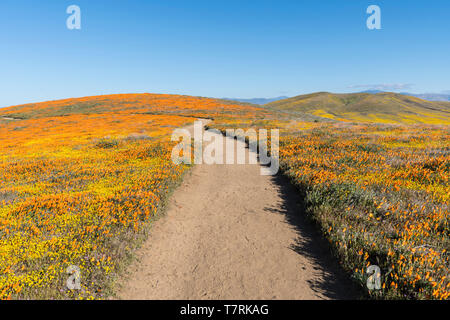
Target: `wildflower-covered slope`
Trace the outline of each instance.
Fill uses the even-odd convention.
[[[271,110],[280,110],[292,113],[303,113],[310,114],[327,119],[350,122],[393,123],[405,123],[418,124],[422,123],[431,124],[450,124],[450,102],[433,102],[420,99],[416,97],[392,93],[379,93],[375,94],[365,93],[341,94],[334,94],[326,92],[318,92],[320,93],[307,94],[273,102],[264,106]]]
[[[51,298],[102,298],[110,295],[113,281],[124,262],[144,235],[149,223],[161,208],[170,191],[189,167],[182,165],[174,165],[170,158],[173,145],[169,138],[174,129],[192,124],[196,117],[214,117],[225,113],[232,117],[255,112],[256,108],[223,102],[213,99],[179,96],[143,94],[139,95],[117,95],[72,99],[0,109],[0,299]],[[66,284],[69,275],[66,270],[71,266],[79,267],[81,274],[81,290],[69,290]]]
[[[280,145],[279,152],[281,171],[298,187],[299,199],[304,204],[304,211],[296,214],[306,214],[316,223],[330,243],[342,265],[370,297],[388,299],[446,299],[450,298],[449,259],[450,240],[449,236],[450,168],[450,131],[448,126],[412,125],[388,125],[308,122],[295,120],[280,120],[262,121],[243,118],[218,122],[212,126],[223,131],[228,128],[280,128]],[[372,265],[380,266],[381,272],[381,290],[367,290],[367,268]]]
[[[305,211],[317,223],[349,274],[366,289],[367,266],[379,265],[382,275],[382,290],[368,291],[369,296],[380,298],[449,299],[450,285],[448,277],[449,213],[450,132],[447,113],[435,114],[418,122],[436,121],[436,125],[405,125],[411,121],[401,114],[393,115],[400,125],[333,122],[320,122],[320,117],[299,120],[296,113],[281,112],[214,99],[172,95],[133,94],[77,98],[11,107],[0,110],[0,298],[103,298],[110,295],[115,277],[140,240],[172,189],[189,167],[174,165],[170,160],[172,145],[170,138],[173,129],[189,125],[198,117],[215,119],[211,126],[219,128],[279,128],[281,132],[280,147],[281,170],[298,186],[299,200],[303,202]],[[68,277],[67,268],[72,265],[81,268],[82,290],[68,290],[66,284]],[[393,118],[381,113],[376,117],[362,117],[362,122],[379,122],[378,117],[390,122]]]

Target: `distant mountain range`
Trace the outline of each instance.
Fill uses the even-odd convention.
[[[399,93],[399,94],[408,96],[412,96],[417,97],[424,100],[433,101],[450,101],[450,94],[428,93],[419,94],[404,92]],[[230,100],[248,103],[262,105],[281,100],[290,98],[286,96],[279,96],[281,97],[265,98],[253,98],[249,99],[233,98],[223,98],[226,100]],[[373,94],[384,93],[388,92],[377,90],[367,90],[358,93],[368,93]]]
[[[450,101],[450,95],[446,94],[437,94],[431,93],[419,94],[405,93],[401,93],[407,95],[411,95],[425,100],[434,101]]]
[[[418,94],[406,92],[401,92],[400,94],[404,95],[417,97],[425,100],[432,101],[450,101],[450,94],[429,93]],[[386,91],[374,90],[365,90],[367,91],[362,91],[362,93],[372,93],[370,94],[382,93]]]
[[[284,96],[279,96],[281,97],[267,98],[252,98],[248,99],[234,98],[222,98],[225,100],[229,100],[242,102],[247,103],[262,105],[272,102],[289,98],[290,97]]]

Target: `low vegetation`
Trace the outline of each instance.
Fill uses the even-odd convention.
[[[135,248],[144,237],[149,225],[162,208],[169,193],[189,168],[172,164],[171,157],[173,144],[170,140],[172,129],[192,124],[196,116],[212,117],[225,112],[237,116],[253,111],[245,107],[212,99],[162,95],[114,95],[49,102],[1,109],[0,117],[0,299],[65,299],[69,298],[100,299],[109,296],[116,276]],[[65,284],[70,275],[65,271],[72,265],[80,268],[82,290],[69,290]]]
[[[229,127],[280,128],[280,164],[282,172],[299,188],[299,198],[303,201],[304,212],[319,226],[343,266],[371,298],[396,299],[446,299],[450,298],[449,265],[449,213],[450,132],[447,127],[361,124],[325,123],[294,121],[240,121],[230,120],[215,125],[223,131]],[[381,267],[382,290],[367,290],[367,268],[372,264]]]
[[[416,124],[379,124],[379,122],[402,122],[400,113],[391,117],[382,112],[369,116],[364,110],[352,117],[334,110],[334,117],[317,113],[317,109],[277,108],[283,104],[272,104],[264,108],[213,99],[182,96],[141,94],[137,95],[116,95],[63,100],[0,109],[0,299],[50,298],[63,299],[69,298],[100,299],[110,295],[115,278],[159,211],[163,208],[164,201],[189,167],[172,165],[170,154],[173,144],[169,139],[173,129],[192,124],[196,117],[215,119],[210,125],[223,130],[227,128],[280,128],[280,162],[282,171],[298,188],[305,213],[318,224],[345,269],[365,289],[368,265],[379,265],[382,275],[382,289],[367,291],[369,297],[387,299],[446,299],[450,298],[449,267],[449,213],[450,132],[448,126],[417,124],[423,122],[448,122],[448,113],[442,108],[420,121],[408,115],[403,122]],[[67,268],[73,264],[81,269],[83,290],[73,291],[66,288]],[[365,104],[357,97],[340,97],[339,104],[346,105]],[[348,122],[357,118],[360,123]]]
[[[366,270],[371,265],[380,266],[382,275],[382,289],[369,291],[370,296],[381,298],[446,299],[450,297],[449,266],[449,231],[448,206],[450,195],[449,181],[450,147],[449,132],[445,130],[420,127],[416,128],[382,128],[371,126],[358,125],[345,128],[325,127],[300,135],[284,137],[280,144],[280,155],[282,170],[298,187],[304,198],[306,212],[317,222],[337,253],[343,266],[364,286],[367,279]]]
[[[325,92],[319,92],[276,101],[265,105],[269,110],[274,110],[288,112],[292,114],[307,114],[331,120],[347,122],[356,122],[416,124],[418,123],[431,124],[450,124],[450,102],[425,101],[416,97],[386,92],[374,94],[366,93],[340,94],[336,94]]]

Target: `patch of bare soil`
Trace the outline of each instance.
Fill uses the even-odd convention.
[[[156,222],[147,241],[137,253],[137,258],[122,281],[117,296],[122,299],[354,299],[359,297],[356,290],[330,253],[327,244],[304,217],[301,211],[298,192],[281,176],[261,176],[259,164],[211,165],[202,164],[194,167],[191,173],[173,194],[166,215]]]

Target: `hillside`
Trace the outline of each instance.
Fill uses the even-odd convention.
[[[265,114],[264,109],[208,98],[159,94],[119,94],[34,103],[0,109],[0,299],[45,299],[100,298],[110,293],[112,282],[129,254],[144,235],[149,224],[160,211],[171,191],[181,180],[190,166],[174,164],[171,159],[171,152],[176,143],[170,140],[175,128],[191,126],[197,117],[215,119],[241,117],[256,118]],[[67,267],[78,266],[82,275],[81,291],[72,291],[62,285],[67,281]]]
[[[0,109],[0,284],[0,299],[108,299],[117,295],[116,279],[125,274],[133,274],[119,298],[266,298],[317,298],[341,298],[352,291],[346,289],[350,275],[367,295],[375,298],[448,299],[448,225],[449,177],[448,173],[450,132],[443,126],[384,125],[341,123],[332,120],[313,122],[317,109],[337,113],[371,114],[363,95],[335,95],[320,93],[296,98],[303,103],[301,111],[296,111],[295,103],[279,112],[258,106],[209,98],[159,94],[125,94],[78,98],[29,104]],[[279,149],[270,143],[271,150],[278,150],[281,176],[261,176],[259,164],[195,165],[173,163],[172,154],[177,142],[170,139],[175,128],[185,128],[192,133],[194,120],[199,117],[213,119],[204,123],[223,132],[228,128],[280,128]],[[423,105],[420,99],[407,102],[387,97],[378,101],[376,117],[387,116],[394,107],[408,115],[414,112],[431,113],[427,119],[448,118],[448,109],[436,109],[435,104]],[[380,291],[366,293],[366,268],[370,263],[379,266],[383,277]],[[67,285],[68,270],[77,271],[82,275],[78,291]],[[322,231],[319,237],[307,222],[308,215]],[[136,253],[139,262],[130,266],[131,259]],[[320,253],[331,250],[337,259]],[[338,260],[345,271],[332,267]],[[149,287],[147,283],[159,283],[158,287]],[[325,288],[318,293],[316,283]],[[143,255],[135,251],[142,245]]]
[[[150,114],[179,115],[197,117],[213,118],[217,116],[233,116],[244,115],[250,113],[257,112],[263,115],[267,113],[261,108],[234,101],[228,101],[210,98],[167,94],[155,94],[146,93],[142,94],[119,94],[92,96],[26,104],[8,107],[0,109],[0,120],[7,118],[12,119],[28,119],[65,116],[74,115],[81,115],[110,113],[131,114]]]
[[[325,92],[318,92],[294,97],[269,103],[265,105],[268,109],[302,113],[307,113],[325,118],[342,121],[386,123],[416,123],[439,124],[450,124],[450,103],[446,102],[435,102],[423,100],[416,97],[393,93],[380,93],[374,94],[366,93],[336,94]]]

